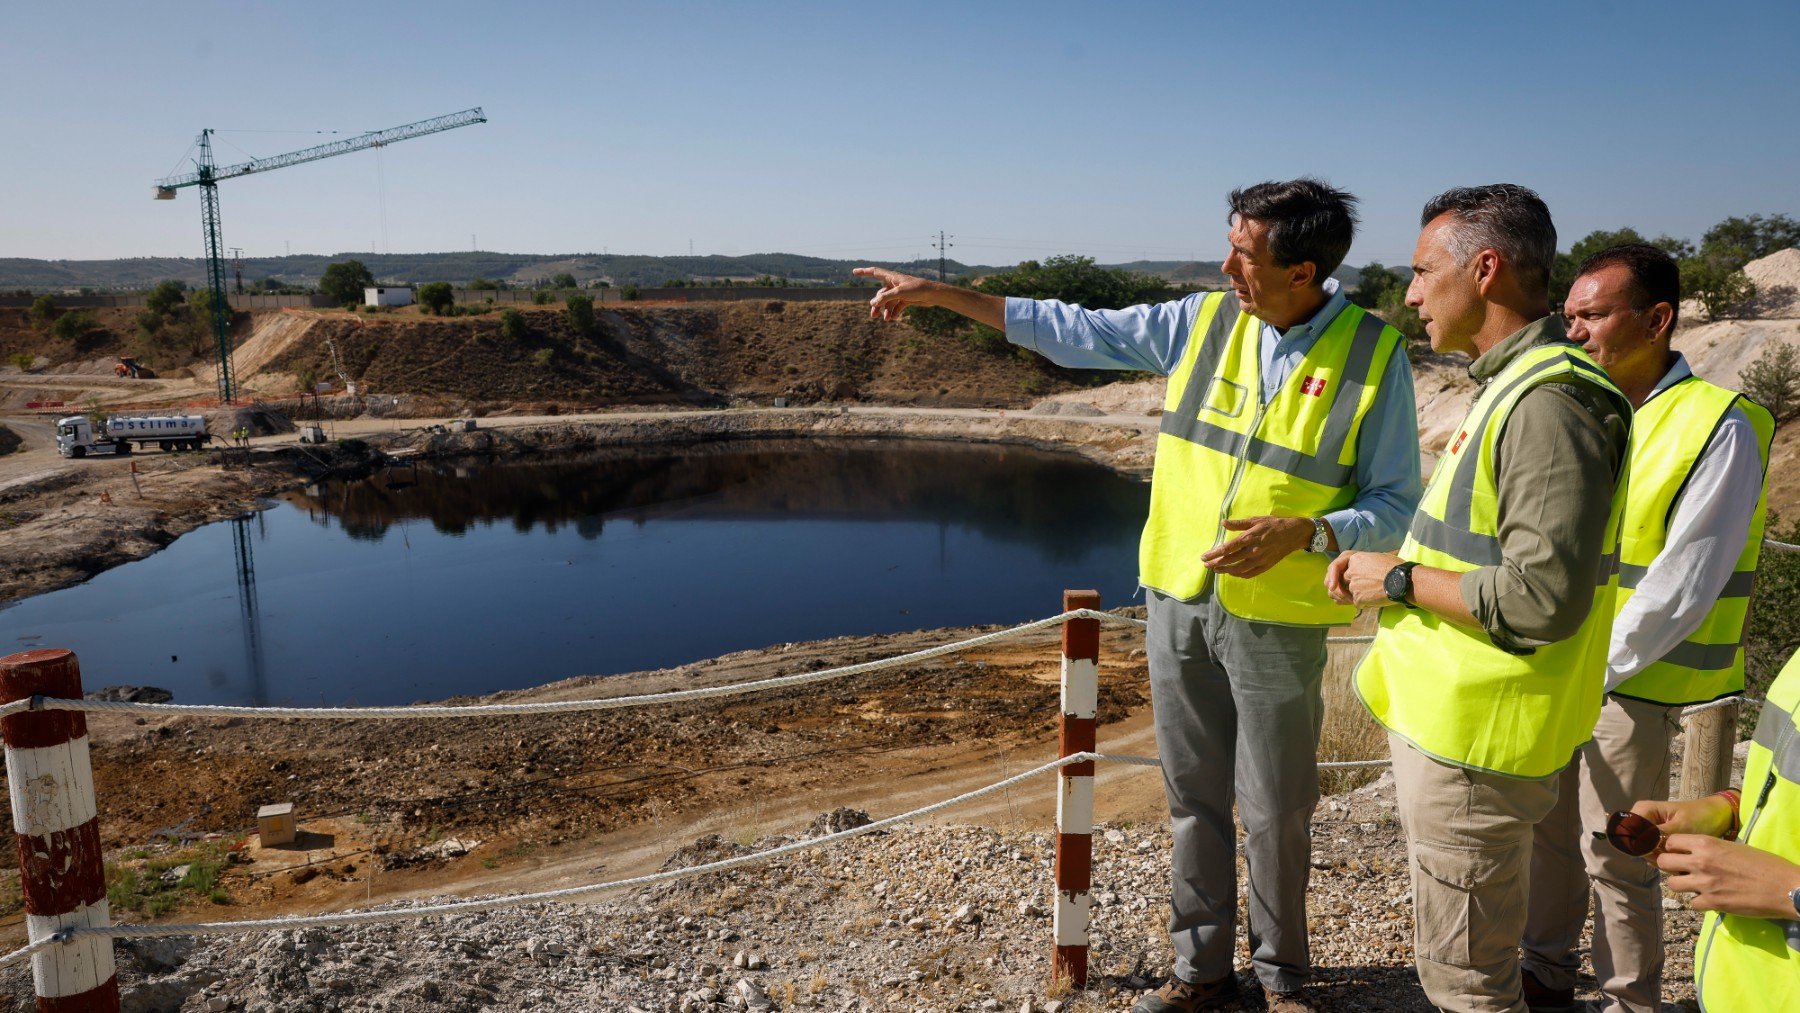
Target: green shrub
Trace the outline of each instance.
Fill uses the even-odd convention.
[[[1793,345],[1778,340],[1766,348],[1763,354],[1742,372],[1740,381],[1745,395],[1768,409],[1779,423],[1800,406],[1800,355]]]
[[[1746,636],[1746,694],[1757,699],[1764,698],[1771,682],[1800,646],[1800,582],[1800,553],[1765,545],[1760,558]],[[1800,520],[1783,528],[1779,516],[1771,511],[1766,528],[1766,537],[1790,544],[1800,544]],[[1755,725],[1756,711],[1746,707],[1743,719],[1746,731]]]
[[[58,318],[51,329],[57,338],[69,341],[78,341],[91,332],[99,328],[98,322],[92,313],[84,310],[68,313]]]
[[[621,299],[624,301],[636,301],[639,297],[639,291],[636,285],[631,284],[627,284],[621,287]]]
[[[375,280],[371,271],[360,260],[350,260],[345,262],[328,264],[319,283],[320,291],[339,305],[348,306],[360,302],[364,297],[364,289],[374,286]]]
[[[417,292],[417,300],[426,312],[437,314],[444,314],[453,306],[454,298],[452,286],[447,282],[434,282],[420,286]]]
[[[554,348],[550,347],[545,347],[536,351],[533,356],[533,360],[537,366],[542,368],[551,366],[556,358],[556,352]]]
[[[29,319],[36,325],[41,327],[49,324],[56,316],[57,308],[54,298],[46,294],[36,298],[32,303],[28,311]]]
[[[524,315],[516,309],[507,309],[501,314],[500,325],[500,332],[503,338],[515,342],[523,339],[527,332]]]
[[[586,335],[592,331],[595,321],[592,298],[582,294],[573,294],[568,297],[566,304],[566,317],[571,328],[579,335]]]
[[[549,305],[555,302],[555,293],[549,290],[540,290],[533,293],[533,305]]]
[[[146,305],[148,309],[162,316],[168,316],[184,303],[186,299],[185,288],[182,282],[167,279],[155,286],[147,296]]]

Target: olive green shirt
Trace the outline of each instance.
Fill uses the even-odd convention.
[[[1599,385],[1579,380],[1538,385],[1522,397],[1506,419],[1497,444],[1496,476],[1501,563],[1465,572],[1459,584],[1463,600],[1497,647],[1519,654],[1570,637],[1581,627],[1592,607],[1596,576],[1615,547],[1604,544],[1615,485],[1624,478],[1630,423],[1629,411]],[[1568,340],[1562,319],[1554,314],[1537,320],[1506,338],[1470,363],[1469,376],[1484,387],[1527,348]]]

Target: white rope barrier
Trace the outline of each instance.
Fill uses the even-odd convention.
[[[1751,706],[1760,706],[1763,700],[1738,695],[1730,696],[1702,704],[1694,705],[1683,709],[1680,715],[1682,719],[1687,718],[1699,713],[1736,704],[1743,704]]]
[[[1764,537],[1764,546],[1775,548],[1783,551],[1800,552],[1800,545],[1784,542]]]
[[[162,704],[43,698],[7,705],[21,709],[57,710],[171,716],[191,716],[290,719],[385,720],[511,716],[550,713],[573,713],[626,708],[745,694],[763,690],[796,686],[896,667],[970,649],[1081,618],[1093,619],[1114,625],[1145,627],[1145,621],[1089,609],[1078,609],[1003,630],[879,660],[728,685],[617,697],[549,702],[453,706],[325,707],[308,708]]]
[[[870,834],[1000,792],[1031,778],[1050,773],[1068,765],[1094,761],[1156,765],[1155,758],[1116,756],[1084,751],[1057,759],[988,785],[918,809],[845,830],[715,862],[629,878],[552,890],[400,909],[252,920],[158,925],[129,924],[67,928],[0,957],[0,968],[24,960],[40,950],[84,937],[145,938],[236,935],[255,932],[365,925],[405,921],[441,915],[477,913],[544,903],[609,891],[652,885],[755,864],[811,848],[820,847]]]
[[[0,957],[0,968],[25,960],[40,951],[84,937],[147,938],[241,934],[254,932],[389,923],[447,914],[475,913],[531,905],[730,870],[873,833],[969,802],[1073,764],[1097,761],[1139,766],[1160,766],[1159,758],[1081,751],[967,793],[858,827],[706,864],[613,881],[552,890],[403,909],[241,921],[67,928]],[[1018,626],[885,659],[730,685],[619,697],[555,702],[437,707],[295,708],[154,704],[38,697],[0,705],[0,718],[29,710],[43,710],[261,718],[391,719],[506,716],[594,711],[744,694],[867,673],[955,653],[1082,618],[1118,626],[1147,627],[1148,622],[1091,609],[1078,609]],[[1761,705],[1760,699],[1733,696],[1683,709],[1681,718],[1735,704]],[[1318,762],[1320,770],[1390,767],[1389,759]],[[1374,636],[1327,637],[1327,643],[1369,643]],[[1766,539],[1769,546],[1799,552],[1800,546]]]

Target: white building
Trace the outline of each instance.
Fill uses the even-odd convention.
[[[365,287],[365,306],[405,306],[414,304],[414,291],[412,287]]]

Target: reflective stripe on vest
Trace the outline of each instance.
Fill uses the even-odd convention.
[[[1575,748],[1589,739],[1600,709],[1617,576],[1617,545],[1626,485],[1623,474],[1615,489],[1603,552],[1595,573],[1592,609],[1579,629],[1569,638],[1518,656],[1497,648],[1484,631],[1455,625],[1430,612],[1396,605],[1383,608],[1379,633],[1356,673],[1358,695],[1379,722],[1432,757],[1461,766],[1530,779],[1554,774],[1568,762]],[[1561,342],[1526,349],[1495,377],[1477,399],[1433,473],[1399,556],[1422,564],[1459,573],[1501,563],[1496,452],[1508,414],[1529,391],[1545,383],[1577,381],[1608,394],[1622,415],[1630,415],[1629,402],[1578,346]]]
[[[1621,536],[1621,589],[1616,606],[1621,612],[1652,563],[1665,547],[1672,515],[1693,468],[1734,405],[1744,412],[1757,436],[1765,478],[1745,544],[1740,550],[1732,576],[1699,626],[1669,652],[1615,689],[1622,696],[1671,705],[1698,703],[1741,692],[1744,687],[1744,632],[1765,523],[1766,473],[1775,425],[1769,411],[1736,393],[1691,376],[1652,396],[1636,413],[1633,420],[1630,489]]]
[[[1200,594],[1212,575],[1200,556],[1236,534],[1223,529],[1224,520],[1263,515],[1318,517],[1355,501],[1354,464],[1356,439],[1390,359],[1401,345],[1400,333],[1357,306],[1346,306],[1321,333],[1268,404],[1261,401],[1261,320],[1242,311],[1234,293],[1205,296],[1181,360],[1169,377],[1157,448],[1149,515],[1140,546],[1140,581],[1146,586],[1182,600]],[[1356,609],[1331,602],[1322,588],[1327,555],[1301,551],[1292,554],[1253,580],[1217,575],[1216,593],[1221,606],[1244,619],[1300,626],[1344,625],[1354,619]]]
[[[1800,1009],[1800,920],[1757,918],[1708,912],[1696,945],[1696,985],[1702,1008],[1710,1013],[1755,1013]],[[1742,797],[1740,842],[1800,864],[1800,726],[1796,726],[1796,713],[1800,711],[1800,654],[1795,654],[1771,686],[1747,755]]]

